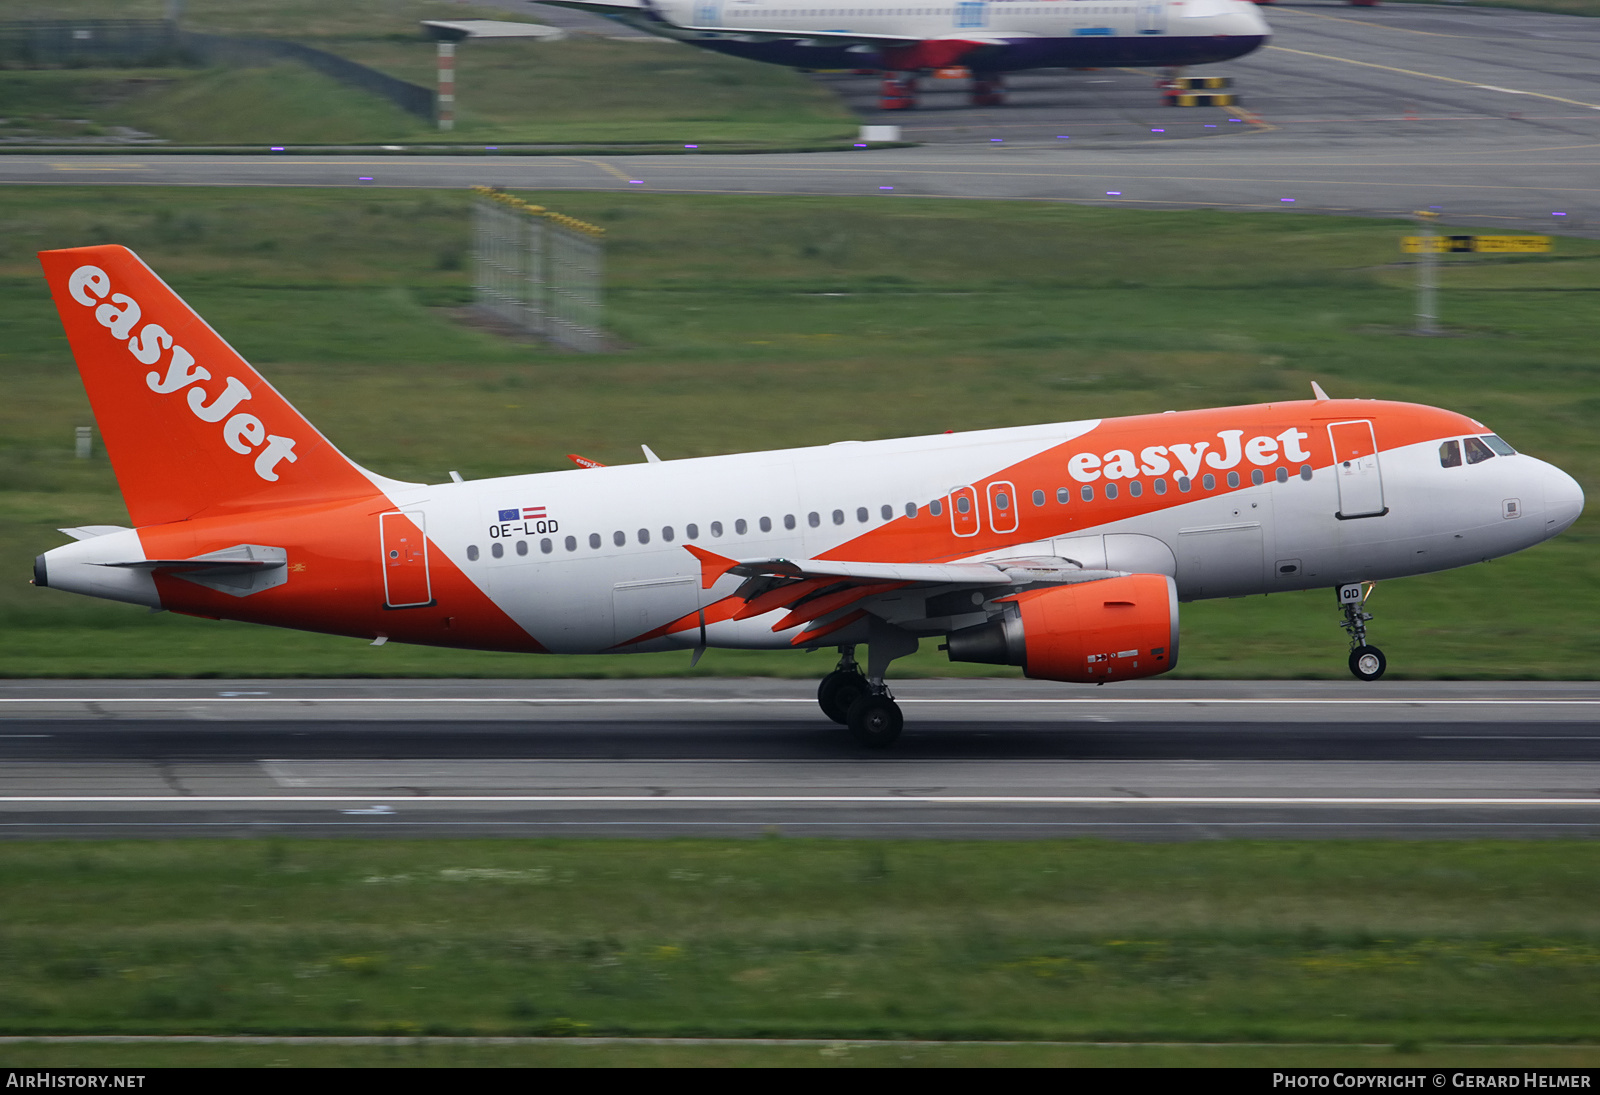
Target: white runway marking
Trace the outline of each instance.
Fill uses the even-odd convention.
[[[659,697],[604,698],[582,697],[260,697],[142,697],[46,698],[0,697],[0,704],[85,704],[120,703],[221,704],[237,706],[243,704],[502,704],[536,706],[588,705],[815,705],[815,699],[800,697]],[[897,696],[895,701],[903,705],[1019,705],[1312,706],[1460,706],[1503,705],[1550,706],[1600,706],[1600,698],[1567,699],[1501,698],[1097,698],[1085,697],[931,698]]]
[[[376,794],[369,793],[345,795],[211,796],[194,795],[130,796],[0,796],[0,805],[79,804],[158,804],[283,805],[326,803],[334,804],[388,802],[412,804],[653,804],[672,803],[710,805],[840,804],[995,805],[1276,806],[1355,806],[1600,807],[1600,795],[1586,798],[1401,797],[1343,796],[1005,796],[983,795],[690,795],[662,794],[569,795],[442,795]],[[364,812],[379,812],[376,805]]]

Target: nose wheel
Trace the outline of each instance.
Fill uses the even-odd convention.
[[[1374,681],[1382,677],[1386,669],[1386,657],[1380,649],[1367,643],[1366,624],[1374,618],[1372,614],[1365,611],[1365,604],[1375,587],[1375,583],[1357,583],[1342,584],[1337,590],[1342,616],[1341,627],[1349,633],[1351,648],[1348,664],[1353,675],[1362,681]]]
[[[1380,649],[1369,645],[1359,645],[1352,650],[1349,659],[1350,670],[1359,680],[1370,681],[1377,680],[1382,676],[1386,668],[1386,657]]]

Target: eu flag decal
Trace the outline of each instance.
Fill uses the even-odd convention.
[[[519,520],[521,516],[520,508],[514,508],[510,509],[502,509],[498,511],[498,520],[503,522]]]

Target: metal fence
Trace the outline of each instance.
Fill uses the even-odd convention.
[[[384,98],[409,113],[430,122],[434,120],[434,90],[404,81],[329,52],[289,41],[237,37],[182,31],[167,20],[35,20],[0,22],[0,65],[51,67],[206,65],[248,66],[290,62],[302,64],[349,86]]]
[[[182,31],[181,38],[184,49],[204,63],[215,65],[250,66],[286,61],[297,62],[322,73],[347,86],[383,97],[410,114],[431,122],[434,118],[434,92],[429,88],[407,82],[329,52],[293,42],[273,39],[239,38]]]
[[[475,306],[499,321],[572,350],[592,353],[603,349],[602,310],[603,229],[540,207],[487,187],[476,187],[474,262]]]
[[[134,67],[191,64],[195,59],[186,50],[180,33],[172,23],[164,20],[96,19],[41,19],[0,22],[0,64],[21,67],[66,67],[119,66]]]

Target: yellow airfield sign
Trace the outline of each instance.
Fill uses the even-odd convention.
[[[1402,248],[1405,253],[1536,253],[1551,251],[1551,238],[1544,236],[1463,235],[1459,236],[1408,236],[1402,238]]]

